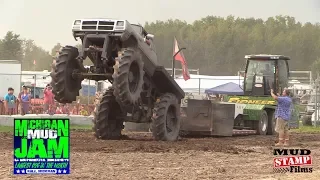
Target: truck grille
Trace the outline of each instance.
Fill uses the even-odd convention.
[[[82,21],[82,30],[103,31],[113,31],[114,29],[115,22],[113,21]]]

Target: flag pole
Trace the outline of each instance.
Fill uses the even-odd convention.
[[[174,79],[175,75],[175,55],[177,54],[175,54],[172,59],[172,76]],[[175,47],[176,39],[174,36],[173,48],[173,52],[175,52]]]
[[[183,50],[187,48],[181,48],[178,50],[179,51],[175,53],[173,57],[172,64],[172,76],[174,79],[175,75],[175,59],[176,55],[182,51]]]
[[[178,45],[179,50],[173,55],[172,64],[172,77],[175,78],[175,59],[176,55],[182,51],[183,50],[187,48],[180,48]],[[175,48],[176,38],[175,39],[173,48],[173,52],[175,52]]]

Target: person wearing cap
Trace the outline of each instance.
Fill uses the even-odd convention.
[[[290,96],[290,91],[287,89],[283,90],[282,95],[283,96],[279,96],[275,95],[273,89],[271,89],[271,95],[278,103],[275,114],[276,122],[276,129],[275,129],[279,134],[279,142],[275,145],[278,146],[288,146],[289,144],[289,121],[291,117],[291,110],[292,100]]]

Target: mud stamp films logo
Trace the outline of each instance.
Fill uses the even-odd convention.
[[[14,119],[14,174],[70,174],[70,156],[69,119]]]
[[[274,156],[277,156],[273,160],[273,171],[276,173],[288,173],[286,172],[295,173],[312,173],[313,169],[312,166],[312,161],[311,150],[305,149],[274,149]],[[283,156],[281,157],[277,157],[279,156]]]

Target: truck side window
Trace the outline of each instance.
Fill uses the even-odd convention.
[[[287,85],[288,77],[287,65],[286,62],[283,60],[278,60],[279,77],[279,86],[283,88],[287,87],[288,83]]]

